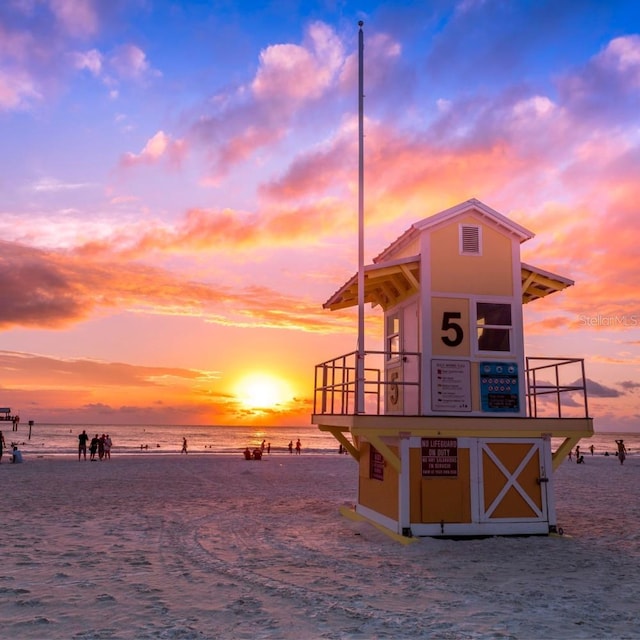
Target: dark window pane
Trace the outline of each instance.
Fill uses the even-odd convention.
[[[489,303],[478,302],[477,305],[477,320],[479,325],[500,325],[511,326],[511,307],[509,304]]]
[[[510,351],[509,329],[500,329],[478,328],[478,349],[484,351]]]

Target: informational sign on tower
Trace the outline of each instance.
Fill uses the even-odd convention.
[[[517,362],[480,362],[480,383],[482,408],[483,412],[520,412],[518,369]]]
[[[432,360],[431,388],[432,392],[432,407],[434,411],[457,412],[468,412],[472,410],[470,383],[470,362],[461,360]]]

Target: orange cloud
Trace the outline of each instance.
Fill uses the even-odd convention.
[[[89,262],[86,258],[71,254],[40,251],[1,241],[3,259],[0,263],[0,276],[3,282],[4,302],[0,309],[0,327],[25,327],[60,328],[69,326],[93,316],[115,311],[170,315],[194,316],[209,322],[228,325],[295,329],[314,332],[352,331],[353,322],[348,315],[328,315],[321,308],[321,301],[302,299],[277,292],[272,289],[250,285],[236,288],[215,283],[197,282],[161,269],[130,262]]]

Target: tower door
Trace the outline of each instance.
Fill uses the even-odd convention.
[[[387,315],[386,320],[385,399],[385,413],[401,415],[420,415],[420,365],[419,350],[419,327],[418,306],[417,302],[413,302],[404,307],[396,309]]]
[[[420,359],[418,355],[420,349],[419,342],[419,329],[418,302],[413,302],[404,308],[403,321],[403,349],[404,354],[402,363],[404,386],[404,415],[420,415]]]
[[[479,440],[478,453],[479,476],[481,480],[479,487],[478,505],[480,522],[512,521],[517,522],[549,522],[547,494],[547,485],[550,481],[545,469],[545,441],[540,439],[523,440],[493,439]]]

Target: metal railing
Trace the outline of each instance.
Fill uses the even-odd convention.
[[[420,373],[421,369],[420,362],[421,354],[412,352],[365,351],[364,356],[364,384],[365,414],[374,415],[382,415],[385,410],[385,400],[391,392],[397,397],[404,397],[406,389],[415,389],[417,408],[410,413],[420,415]],[[314,414],[356,415],[357,411],[357,380],[356,369],[358,352],[354,351],[319,364],[315,366],[314,395]],[[386,379],[383,375],[387,362],[391,366],[404,362],[410,357],[417,357],[416,379]],[[372,362],[376,365],[371,367]]]
[[[364,380],[365,415],[380,415],[392,413],[396,415],[421,415],[421,354],[412,352],[365,351]],[[526,382],[527,413],[529,417],[589,417],[584,360],[572,358],[526,357]],[[314,414],[357,415],[357,350],[316,365],[314,387]],[[415,379],[405,379],[407,368],[403,367],[403,376],[395,380],[388,372],[401,367],[410,356],[417,359]],[[389,398],[403,399],[392,407]],[[401,401],[410,397],[410,402]]]
[[[589,417],[584,360],[572,358],[526,357],[526,369],[528,412],[530,417],[550,417],[563,418],[563,399],[565,403],[565,414],[570,405],[574,413],[582,406],[585,414],[578,417]],[[577,378],[572,382],[566,383],[562,381],[563,375]],[[574,394],[581,396],[581,402],[576,400]],[[564,367],[561,374],[560,367]]]

